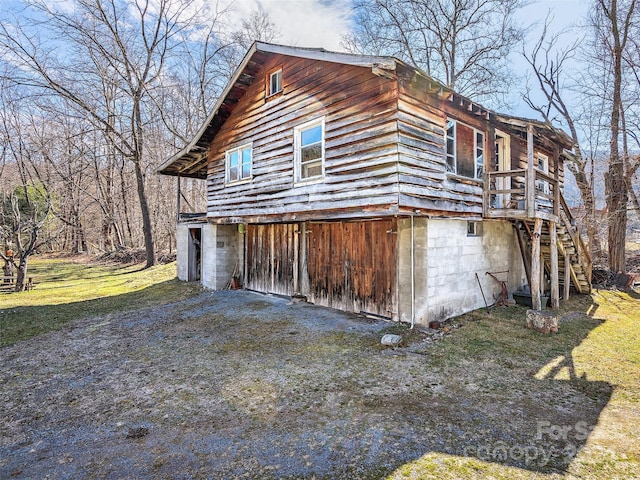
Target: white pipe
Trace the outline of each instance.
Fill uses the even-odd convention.
[[[414,255],[414,217],[415,216],[411,215],[411,327],[409,328],[414,329],[415,309],[415,278]]]

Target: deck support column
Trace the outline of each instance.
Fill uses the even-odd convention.
[[[564,295],[563,297],[565,301],[569,300],[570,285],[571,273],[571,256],[565,253],[564,258]]]
[[[542,219],[536,217],[532,237],[531,270],[531,286],[530,284],[532,303],[532,308],[535,310],[541,310],[541,293],[540,289],[541,283],[541,276],[542,268],[540,250],[540,242],[542,227]]]
[[[534,166],[534,135],[533,126],[529,123],[527,130],[527,169],[525,179],[526,177],[526,213],[528,217],[534,217],[536,209],[535,169]]]
[[[551,309],[559,309],[559,281],[558,258],[557,233],[555,222],[549,222],[550,243],[551,283]]]

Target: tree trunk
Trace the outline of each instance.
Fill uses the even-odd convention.
[[[16,278],[15,291],[18,292],[24,291],[25,287],[25,280],[27,275],[28,265],[28,256],[21,256],[19,265],[17,269],[17,274]]]
[[[619,141],[620,133],[622,101],[621,89],[622,85],[622,59],[624,48],[624,40],[621,36],[629,26],[623,24],[623,32],[619,30],[617,2],[613,0],[607,13],[611,22],[611,28],[613,40],[612,54],[613,66],[613,82],[612,109],[610,121],[610,130],[611,134],[610,147],[609,169],[605,177],[606,200],[608,209],[608,241],[609,267],[612,272],[625,272],[626,268],[625,256],[628,192],[625,180],[624,162],[621,157]]]

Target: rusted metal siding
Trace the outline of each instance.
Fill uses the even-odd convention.
[[[370,211],[389,211],[391,205],[396,205],[398,196],[397,147],[397,81],[376,76],[367,68],[282,56],[275,56],[264,63],[263,69],[265,73],[281,65],[283,73],[283,92],[273,98],[265,98],[265,85],[258,74],[214,139],[209,149],[208,192],[208,217],[214,221],[268,222],[273,217],[284,220],[337,218],[340,210],[362,210],[363,205]],[[308,185],[294,184],[294,127],[320,117],[325,117],[325,177],[321,182]],[[235,185],[225,185],[225,150],[249,143],[253,145],[253,177],[251,181]]]
[[[267,225],[248,225],[246,231],[246,260],[247,264],[246,277],[246,288],[262,292],[289,295],[294,295],[294,280],[297,276],[298,261],[297,256],[297,244],[298,224],[271,224]]]
[[[397,222],[394,217],[379,220],[352,222],[326,222],[309,224],[308,270],[310,279],[310,288],[309,297],[314,303],[343,310],[358,312],[362,311],[393,318],[397,316],[396,276],[397,266]]]

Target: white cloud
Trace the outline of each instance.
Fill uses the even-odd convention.
[[[247,15],[252,11],[261,8],[269,14],[271,21],[275,23],[282,35],[275,41],[284,44],[305,47],[322,47],[332,51],[340,50],[340,42],[342,35],[348,31],[349,27],[350,2],[343,0],[234,0],[233,5],[239,14]]]

